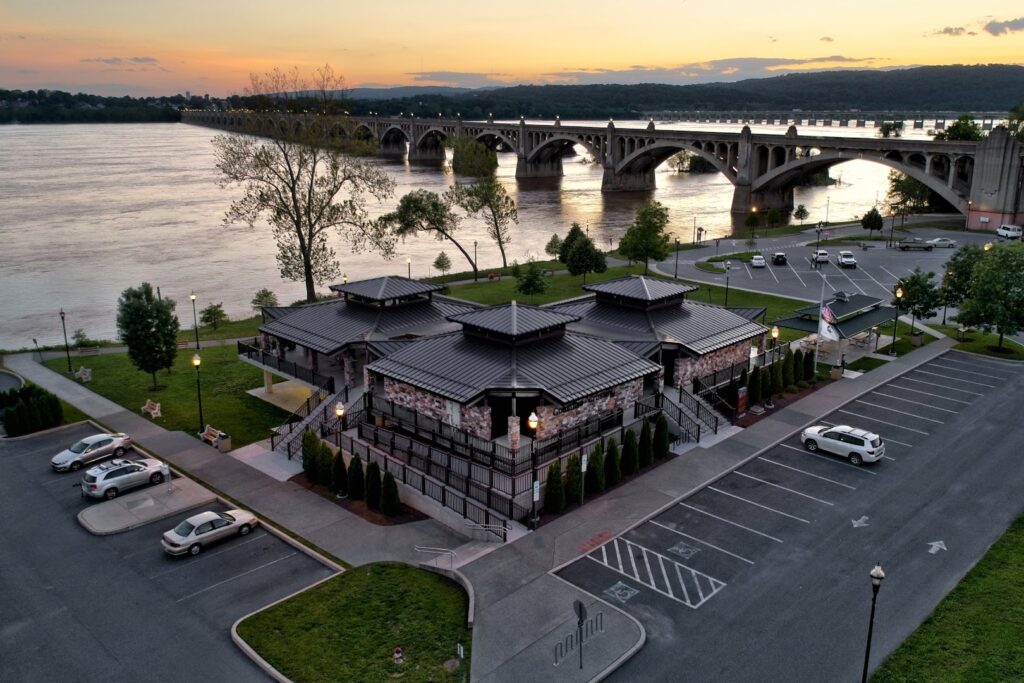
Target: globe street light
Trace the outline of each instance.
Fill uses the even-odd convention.
[[[411,257],[407,257],[406,261],[407,263],[407,275],[408,279],[411,279]]]
[[[986,252],[990,251],[993,247],[993,243],[989,242],[985,244],[983,248],[985,252]]]
[[[968,211],[964,230],[969,232],[970,226],[971,214],[973,202],[970,198],[968,201]]]
[[[872,600],[864,663],[862,678],[862,683],[867,683],[870,653],[877,596],[880,588],[881,583],[884,579],[885,575],[880,564],[876,563],[875,567],[870,571],[870,575],[872,587]]]
[[[531,449],[532,459],[532,484],[533,490],[532,495],[531,522],[532,528],[536,529],[538,520],[537,505],[539,498],[538,457],[537,450],[534,443]],[[527,419],[527,426],[534,431],[535,436],[540,423],[539,419],[535,411],[531,411]]]
[[[675,240],[675,258],[674,279],[678,279],[678,267],[679,253],[679,249],[680,243],[677,237]]]
[[[893,338],[890,350],[889,355],[894,356],[896,355],[896,347],[895,349],[896,342],[897,326],[900,308],[900,301],[904,295],[903,288],[898,285],[894,293],[897,301],[896,308],[896,315],[894,316],[893,331]]]
[[[73,372],[71,362],[68,340],[66,330],[65,313],[61,307],[59,314],[61,319],[67,360],[67,370],[70,375]]]
[[[726,308],[728,304],[729,284],[729,273],[731,269],[731,261],[725,261],[726,275],[726,284],[724,305]]]
[[[201,391],[200,372],[201,358],[198,352],[192,357],[192,363],[195,368],[196,375],[197,398],[199,422],[199,433],[204,432],[204,423],[201,398]]]
[[[196,310],[196,296],[193,290],[189,296],[192,305],[193,311],[194,323],[195,339],[196,347],[197,353],[200,349],[199,342],[198,325],[197,321]]]
[[[774,351],[777,345],[777,341],[780,333],[780,329],[777,325],[773,325],[770,332],[772,341],[771,347]]]
[[[338,401],[334,408],[334,413],[341,430],[346,429],[345,418],[346,412],[346,408],[343,402]]]

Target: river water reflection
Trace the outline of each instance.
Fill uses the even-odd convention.
[[[192,326],[185,306],[189,292],[195,290],[199,306],[221,301],[231,317],[250,315],[249,303],[255,290],[269,286],[285,304],[303,296],[302,284],[280,280],[270,229],[222,225],[222,217],[237,189],[219,189],[210,140],[218,131],[184,124],[126,124],[118,125],[0,125],[0,349],[62,342],[58,309],[67,311],[69,332],[81,327],[92,338],[114,338],[116,299],[123,289],[147,280],[178,301],[183,328]],[[579,221],[603,248],[617,244],[645,195],[601,194],[601,167],[584,162],[585,156],[564,159],[564,178],[516,183],[514,154],[500,154],[498,175],[518,205],[520,221],[508,250],[510,259],[544,258],[543,248],[552,233],[564,234],[572,221]],[[693,175],[672,173],[665,164],[657,171],[657,189],[649,195],[669,207],[672,231],[683,241],[691,241],[695,224],[704,227],[712,237],[729,233],[732,186],[721,174]],[[831,169],[841,185],[797,189],[794,203],[806,205],[812,223],[825,218],[826,206],[832,222],[861,214],[885,194],[887,167],[855,160]],[[352,254],[339,239],[334,243],[343,269],[351,279],[406,272],[406,258],[410,258],[413,277],[434,274],[429,266],[442,249],[450,255],[455,271],[469,268],[454,246],[421,237],[400,244],[397,258],[387,262],[374,253]],[[400,195],[419,187],[441,193],[455,178],[436,167],[382,159],[376,161],[395,179],[398,187],[393,201],[371,207],[375,215],[391,209]],[[487,240],[481,222],[466,219],[459,233],[468,249],[476,239],[482,269],[501,265],[497,247]],[[814,128],[813,135],[874,135],[870,129]],[[737,131],[739,126],[666,123],[666,127]],[[618,122],[619,128],[642,127],[640,122]],[[783,126],[759,129],[782,134]]]

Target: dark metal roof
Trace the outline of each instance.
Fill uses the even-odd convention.
[[[843,301],[835,296],[825,302],[829,307],[835,317],[839,319],[878,306],[882,303],[882,299],[861,294],[846,295],[847,301]],[[797,310],[796,314],[813,316],[816,320],[819,314],[819,304],[813,304]]]
[[[834,326],[842,338],[848,338],[870,329],[874,326],[893,321],[891,320],[899,315],[894,307],[877,307],[845,320],[838,321]],[[810,333],[817,333],[819,320],[804,316],[797,316],[776,320],[773,324],[785,328],[798,330]]]
[[[263,319],[267,321],[276,319],[294,310],[294,307],[281,307],[262,307],[261,310],[263,317]]]
[[[748,308],[734,307],[729,307],[728,310],[750,321],[755,321],[766,313],[766,307],[752,307]]]
[[[697,290],[697,286],[642,276],[631,275],[621,278],[587,285],[583,285],[582,289],[593,292],[636,301],[652,303],[678,297]]]
[[[492,333],[512,339],[545,331],[562,328],[568,323],[580,320],[577,316],[537,307],[519,304],[513,301],[508,304],[492,306],[450,316],[448,320],[462,324],[466,328]]]
[[[568,333],[555,337],[548,337],[526,346],[510,346],[472,336],[448,334],[415,341],[394,353],[367,366],[369,370],[461,403],[469,402],[487,390],[519,389],[544,392],[561,403],[573,401],[635,379],[659,372],[659,366],[608,340],[577,334]]]
[[[660,343],[656,341],[616,341],[615,343],[621,347],[626,349],[639,356],[646,357],[660,347]]]
[[[441,290],[443,287],[399,276],[384,276],[381,277],[340,284],[334,284],[329,287],[332,291],[344,293],[368,300],[377,301],[384,301],[420,295]]]

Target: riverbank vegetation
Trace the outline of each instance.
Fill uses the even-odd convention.
[[[126,96],[120,97],[107,97],[82,93],[74,94],[56,90],[0,90],[0,124],[7,123],[33,124],[38,123],[130,123],[175,122],[180,120],[180,108],[186,106],[201,107],[208,103],[207,99],[196,97],[188,99],[183,96],[134,98]]]

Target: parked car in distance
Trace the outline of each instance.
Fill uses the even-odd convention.
[[[820,450],[848,458],[851,464],[858,465],[864,462],[875,462],[884,456],[885,446],[879,435],[860,429],[845,425],[832,426],[816,425],[802,431],[801,440],[807,450],[813,452]]]
[[[898,248],[904,251],[914,249],[922,249],[928,251],[933,250],[934,245],[918,237],[910,237],[912,238],[907,238],[898,243]]]
[[[857,268],[857,263],[852,251],[840,251],[838,253],[836,263],[841,268],[848,268],[846,267]]]
[[[927,243],[931,244],[935,247],[940,248],[955,248],[958,244],[956,240],[946,237],[938,237],[927,240]]]
[[[773,265],[783,266],[788,264],[788,262],[786,254],[782,252],[777,252],[773,254],[772,261]]]
[[[1003,224],[996,231],[997,236],[1007,239],[1022,239],[1022,235],[1024,235],[1024,227],[1017,225],[1007,224]]]
[[[759,254],[752,256],[750,264],[752,268],[764,268],[767,264],[765,259],[762,255]]]
[[[244,510],[233,509],[222,512],[206,511],[192,516],[180,523],[173,529],[163,534],[161,544],[165,552],[171,555],[197,555],[207,546],[234,535],[246,536],[259,525],[256,516]]]
[[[51,467],[58,472],[71,471],[77,471],[85,464],[113,455],[120,457],[132,446],[131,437],[123,433],[107,433],[86,437],[82,439],[56,455],[51,460]]]
[[[812,260],[819,263],[825,263],[829,262],[830,258],[827,250],[818,250],[814,252]]]
[[[114,459],[89,469],[84,476],[81,485],[83,495],[95,498],[113,499],[124,491],[147,484],[158,484],[164,481],[163,463],[157,459],[144,458],[137,460]]]

